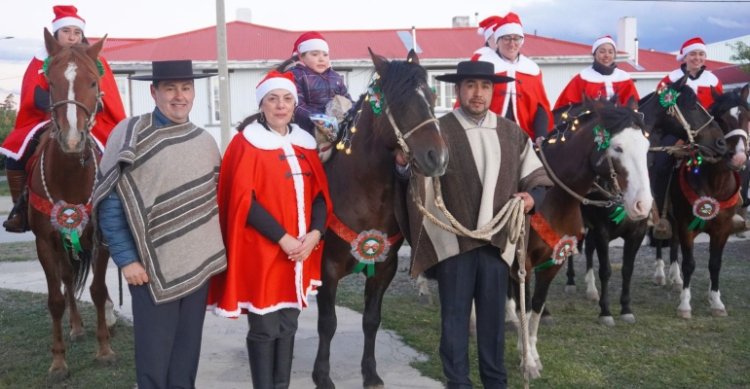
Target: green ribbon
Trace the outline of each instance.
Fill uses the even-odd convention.
[[[595,136],[594,140],[597,146],[597,151],[602,151],[607,149],[610,145],[610,134],[608,130],[600,125],[598,125],[593,128],[593,131]]]
[[[680,94],[680,93],[675,90],[671,88],[668,88],[659,94],[659,102],[662,107],[668,108],[677,104],[677,100]]]
[[[360,262],[356,264],[352,271],[352,274],[355,274],[361,272],[365,274],[367,278],[372,278],[375,274],[375,267],[374,263],[370,263]]]
[[[609,217],[614,223],[619,225],[624,219],[626,217],[626,213],[624,208],[622,205],[618,205],[615,209],[614,211],[609,214]]]
[[[63,245],[66,250],[77,252],[84,252],[80,243],[80,237],[77,229],[61,229],[60,232],[62,236]]]
[[[538,272],[552,267],[556,265],[555,259],[551,258],[546,261],[538,265],[533,268],[534,272]]]
[[[706,221],[703,219],[696,216],[691,222],[688,227],[689,231],[702,230],[704,229],[706,225]]]

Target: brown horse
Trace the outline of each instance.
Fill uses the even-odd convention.
[[[713,316],[727,316],[726,309],[720,298],[719,281],[723,250],[729,236],[733,231],[732,217],[742,201],[739,193],[740,183],[738,171],[745,166],[747,159],[747,135],[750,112],[747,102],[748,89],[747,85],[740,93],[727,93],[721,96],[715,96],[716,100],[706,120],[713,120],[721,129],[721,137],[725,142],[724,150],[710,150],[700,154],[703,162],[695,163],[696,156],[678,152],[678,167],[673,170],[668,198],[668,215],[674,231],[670,243],[670,279],[674,285],[681,288],[680,303],[677,310],[678,316],[687,319],[692,317],[690,283],[695,267],[693,248],[695,237],[703,231],[710,236],[709,255],[710,290],[708,298]],[[677,248],[679,244],[683,258],[680,275],[677,259]]]
[[[397,271],[397,252],[403,241],[399,224],[406,215],[404,204],[405,184],[398,182],[395,172],[394,153],[405,153],[416,171],[427,176],[443,175],[447,164],[447,148],[440,134],[437,120],[434,115],[434,95],[428,85],[426,70],[420,66],[417,56],[412,50],[405,61],[390,61],[370,51],[375,68],[374,78],[367,93],[360,97],[344,123],[349,127],[340,137],[338,149],[325,164],[335,216],[327,232],[322,269],[322,285],[318,290],[317,302],[319,315],[318,323],[319,345],[313,372],[313,379],[318,388],[333,388],[334,384],[330,377],[330,344],[337,326],[335,307],[336,292],[339,280],[353,271],[367,273],[363,327],[365,338],[361,369],[365,388],[383,387],[383,381],[377,373],[374,352],[376,334],[380,324],[383,294]]]
[[[93,124],[94,116],[101,103],[99,88],[100,71],[97,65],[97,58],[105,39],[91,46],[78,45],[68,48],[63,46],[45,29],[45,44],[49,57],[45,66],[50,92],[51,130],[46,132],[38,149],[29,184],[29,224],[36,238],[37,254],[45,273],[48,287],[48,307],[52,320],[53,343],[51,348],[53,359],[47,375],[52,382],[65,379],[69,374],[65,358],[65,345],[62,332],[62,318],[67,304],[70,321],[70,339],[74,340],[84,335],[83,324],[75,301],[85,285],[90,265],[93,265],[94,276],[90,291],[97,313],[97,335],[98,345],[96,360],[103,362],[114,361],[115,355],[110,346],[108,324],[114,324],[114,317],[105,282],[106,269],[109,255],[105,247],[93,248],[93,227],[88,221],[91,208],[91,196],[96,174],[98,153],[89,132]]]
[[[595,204],[607,207],[621,200],[626,215],[633,220],[640,220],[647,217],[652,205],[652,200],[646,166],[648,142],[643,132],[644,126],[640,115],[634,112],[634,106],[618,107],[606,101],[585,101],[580,113],[566,118],[544,142],[539,144],[539,153],[548,174],[555,184],[548,192],[542,204],[538,205],[531,223],[526,262],[527,278],[535,273],[535,282],[531,305],[531,315],[528,321],[529,345],[525,368],[532,377],[537,377],[542,367],[536,345],[539,325],[550,284],[574,248],[583,228],[580,206],[581,202],[592,203],[583,197],[591,188],[597,176],[610,177],[612,188],[617,188],[607,200]],[[519,266],[516,262],[511,274],[515,274]]]

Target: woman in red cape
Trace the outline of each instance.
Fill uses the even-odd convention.
[[[253,382],[255,388],[289,387],[294,338],[299,313],[308,303],[308,297],[320,283],[322,248],[321,240],[331,208],[326,177],[316,149],[316,140],[309,134],[291,121],[297,99],[297,92],[291,74],[272,71],[256,88],[256,98],[260,103],[260,114],[249,118],[241,126],[241,132],[234,137],[227,149],[221,167],[218,191],[220,219],[228,260],[228,271],[212,279],[208,304],[217,315],[233,318],[247,313],[250,329],[246,338]]]

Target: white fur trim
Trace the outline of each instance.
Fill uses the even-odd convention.
[[[581,71],[580,74],[582,79],[589,82],[595,82],[599,83],[604,82],[619,82],[626,81],[631,79],[630,75],[626,72],[620,69],[614,69],[613,73],[609,75],[604,75],[594,70],[593,67],[588,67]]]
[[[475,51],[473,55],[478,55],[477,61],[489,62],[493,64],[495,69],[494,72],[498,73],[504,70],[503,62],[499,55],[493,50],[487,46],[483,46]]]
[[[295,104],[299,103],[298,102],[298,98],[297,91],[295,84],[290,80],[286,78],[282,77],[274,77],[264,81],[256,87],[256,101],[259,105],[264,96],[274,89],[283,89],[288,91],[294,96]]]
[[[485,41],[486,41],[493,36],[494,32],[493,25],[486,28],[479,27],[477,31],[478,35],[479,35],[483,36]]]
[[[286,135],[282,136],[274,131],[270,131],[257,122],[254,122],[246,127],[242,133],[246,140],[254,146],[263,150],[273,150],[282,148],[284,143],[288,143],[305,149],[316,150],[317,146],[315,139],[302,128],[295,124],[291,124],[293,130]]]
[[[507,35],[515,34],[517,35],[524,36],[523,28],[520,24],[516,23],[508,23],[498,27],[494,32],[494,39],[497,41],[501,37]]]
[[[616,44],[614,40],[610,37],[609,36],[605,36],[598,39],[592,44],[592,54],[594,54],[597,48],[603,44],[610,43],[614,48],[616,52]]]
[[[52,26],[53,34],[58,30],[63,27],[70,26],[74,26],[80,28],[81,30],[85,30],[85,22],[79,18],[73,17],[64,17],[53,21]]]
[[[27,147],[30,140],[34,137],[35,133],[41,129],[45,125],[50,122],[50,120],[46,120],[41,122],[31,129],[24,140],[18,154],[8,149],[0,147],[0,153],[8,157],[16,160],[20,159],[23,155]]]
[[[319,50],[322,51],[329,52],[329,47],[326,41],[322,39],[310,39],[305,41],[304,41],[298,45],[297,50],[299,54],[302,54],[309,51]]]
[[[693,51],[700,50],[706,52],[706,45],[701,43],[695,43],[682,48],[681,50],[677,55],[676,57],[677,61],[682,61],[685,57],[688,54]]]

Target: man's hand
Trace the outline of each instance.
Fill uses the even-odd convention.
[[[524,203],[524,213],[529,213],[534,206],[534,201],[532,196],[527,192],[518,192],[513,195],[513,196],[518,197],[522,199]]]
[[[125,266],[121,269],[124,276],[128,284],[137,286],[142,285],[149,282],[149,279],[144,267],[141,263],[136,261]]]

